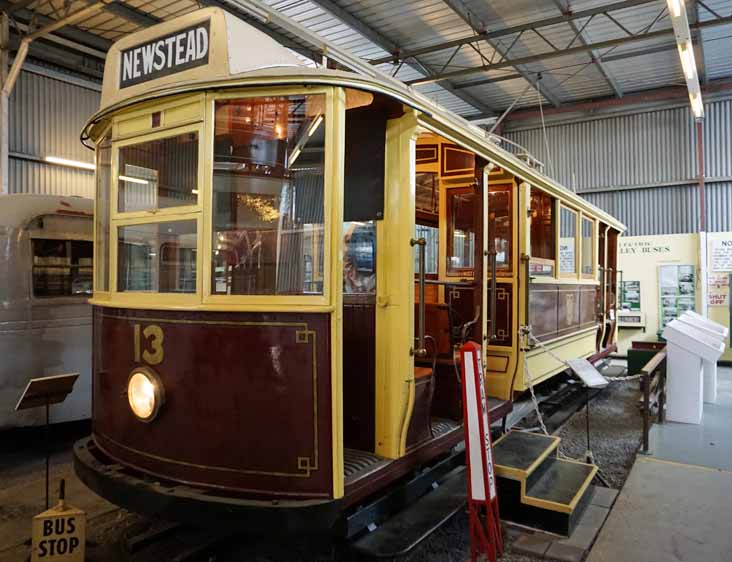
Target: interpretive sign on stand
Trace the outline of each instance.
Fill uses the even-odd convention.
[[[471,547],[471,562],[476,562],[479,555],[483,555],[492,562],[502,555],[503,550],[490,430],[490,426],[483,375],[480,346],[473,342],[468,342],[461,347],[462,373],[462,384],[468,491],[469,522]]]

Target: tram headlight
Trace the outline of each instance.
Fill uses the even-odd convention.
[[[161,382],[157,375],[146,369],[144,370],[138,369],[132,372],[128,380],[127,392],[128,400],[131,410],[138,419],[145,422],[150,422],[156,417],[164,401],[164,390]]]

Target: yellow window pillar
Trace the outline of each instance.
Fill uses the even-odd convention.
[[[377,454],[389,458],[398,458],[404,454],[406,446],[406,435],[414,400],[414,382],[412,349],[414,342],[414,249],[409,243],[415,232],[415,156],[417,132],[417,116],[414,110],[408,109],[404,116],[387,121],[386,140],[385,192],[384,219],[377,224],[377,296],[376,319],[376,407],[375,450]]]

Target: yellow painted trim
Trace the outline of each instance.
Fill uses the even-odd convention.
[[[94,298],[88,300],[89,304],[113,308],[155,310],[179,310],[202,311],[259,312],[294,312],[293,306],[289,304],[280,304],[274,303],[237,305],[203,304],[175,304],[128,302],[111,301],[108,295],[106,299],[103,294],[95,294]],[[304,313],[331,313],[335,311],[335,307],[330,305],[314,306],[303,305],[297,307],[296,311]]]
[[[204,94],[199,93],[189,94],[191,93],[169,98],[165,100],[154,100],[146,102],[115,114],[113,120],[113,141],[119,141],[130,138],[135,138],[149,133],[162,131],[202,121],[204,109]],[[136,119],[149,117],[156,112],[161,112],[161,125],[157,127],[148,126],[127,134],[121,134],[119,130],[122,123]],[[184,120],[178,121],[166,120],[166,111],[177,109],[192,104],[199,104],[198,114]]]
[[[406,429],[413,401],[414,363],[410,350],[414,345],[414,249],[409,245],[415,231],[415,155],[418,126],[416,113],[408,109],[403,117],[387,121],[386,137],[385,190],[384,220],[377,222],[377,263],[375,403],[375,453],[394,460],[405,454]]]
[[[111,276],[112,274],[111,265],[108,261],[108,270],[107,289],[103,291],[98,290],[98,264],[101,262],[98,256],[97,229],[97,206],[99,187],[99,143],[103,141],[108,132],[111,136],[112,125],[110,124],[105,127],[100,136],[99,142],[95,143],[95,164],[93,210],[94,216],[92,237],[93,243],[93,267],[92,284],[94,297],[102,293],[108,297],[111,287]],[[110,138],[110,178],[110,182],[107,187],[110,191],[108,197],[111,203],[112,164],[113,150]],[[111,222],[111,213],[108,217],[107,239],[108,247],[110,242],[109,233]],[[109,260],[109,246],[107,249],[108,253],[105,259]]]
[[[565,504],[541,499],[526,495],[525,489],[526,485],[525,480],[521,484],[521,502],[524,504],[562,513],[571,514],[575,509],[582,496],[591,483],[598,470],[594,465],[591,471],[573,497],[569,504]],[[587,464],[567,459],[558,459],[559,462],[565,462],[579,464]]]
[[[326,97],[326,117],[325,192],[325,216],[331,219],[326,221],[324,258],[326,267],[330,263],[330,271],[325,267],[325,298],[330,298],[334,311],[331,315],[331,417],[332,437],[333,497],[337,499],[343,497],[344,493],[343,388],[343,363],[342,359],[343,341],[342,325],[343,321],[343,285],[341,281],[343,273],[342,230],[343,226],[345,125],[346,95],[342,88],[328,88],[325,93]]]

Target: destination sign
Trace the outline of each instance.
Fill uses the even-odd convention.
[[[207,64],[209,56],[210,19],[198,24],[121,51],[120,74],[120,89],[149,81]]]

